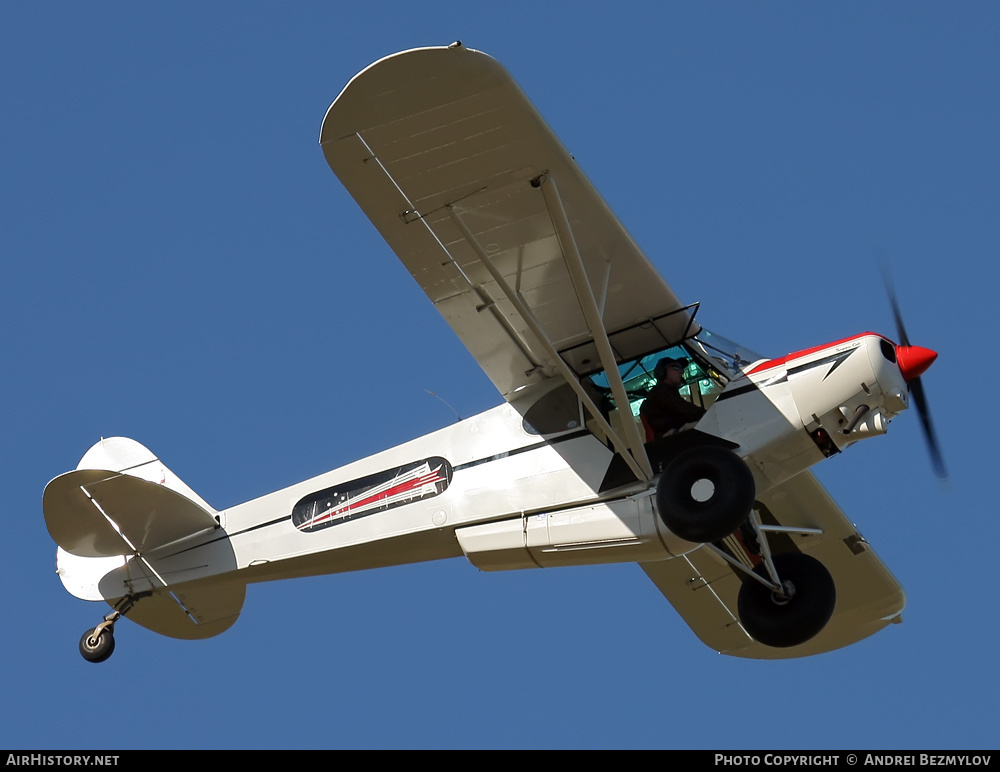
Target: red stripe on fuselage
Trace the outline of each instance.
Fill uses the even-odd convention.
[[[367,506],[403,493],[417,490],[425,485],[442,481],[439,468],[414,479],[397,485],[388,489],[353,500],[349,500],[343,504],[315,518],[307,523],[309,527],[335,518],[344,513],[356,509],[361,509]]]
[[[783,357],[765,361],[749,370],[744,375],[749,375],[756,374],[777,367],[785,365],[788,361],[797,359],[856,340],[868,336],[874,336],[882,338],[892,343],[889,339],[874,332],[866,332],[830,343],[791,353]]]

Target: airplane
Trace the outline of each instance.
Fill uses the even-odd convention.
[[[937,474],[946,475],[920,378],[938,354],[910,344],[894,294],[889,293],[900,342],[869,331],[770,360],[698,324],[699,303],[683,304],[660,276],[505,69],[485,53],[457,44],[404,51],[379,60],[355,76],[329,107],[319,139],[327,163],[505,398],[500,406],[382,452],[234,507],[216,511],[141,443],[123,437],[100,439],[74,469],[51,480],[42,494],[45,523],[57,547],[57,572],[67,591],[81,599],[108,603],[112,610],[80,639],[79,651],[89,662],[103,662],[115,651],[114,626],[124,617],[165,636],[200,640],[222,633],[236,621],[252,583],[459,557],[483,571],[636,562],[703,643],[720,653],[744,658],[779,659],[819,654],[852,644],[902,619],[904,590],[809,469],[859,441],[885,434],[890,421],[916,402]],[[667,403],[683,403],[685,415],[664,429],[651,407],[665,394]]]

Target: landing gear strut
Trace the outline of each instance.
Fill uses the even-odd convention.
[[[106,615],[100,624],[84,633],[79,644],[79,650],[84,659],[89,662],[98,663],[106,661],[115,650],[115,642],[113,634],[114,624],[134,605],[134,598],[127,596],[119,601],[110,613]]]
[[[807,642],[821,632],[832,617],[836,603],[836,588],[831,574],[819,560],[800,552],[771,553],[766,532],[797,530],[802,533],[822,534],[819,529],[807,527],[796,529],[762,524],[756,511],[751,511],[746,524],[752,529],[754,538],[750,540],[745,532],[738,539],[745,549],[752,549],[756,557],[753,568],[744,560],[739,560],[716,544],[705,546],[744,575],[737,602],[738,619],[748,635],[760,644],[777,648],[793,647]]]

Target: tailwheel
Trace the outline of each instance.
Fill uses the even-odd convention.
[[[90,662],[99,663],[108,659],[116,648],[113,634],[115,622],[131,609],[137,600],[137,596],[128,595],[118,600],[114,605],[111,612],[106,615],[103,621],[94,628],[85,632],[79,643],[79,650],[84,659]]]
[[[759,643],[776,648],[786,648],[807,642],[823,629],[833,614],[836,600],[835,586],[829,571],[816,558],[797,552],[773,555],[773,565],[780,582],[781,590],[777,591],[770,580],[766,563],[759,564],[752,572],[758,576],[746,575],[738,596],[738,611],[741,623],[747,633]]]
[[[746,463],[730,450],[719,446],[707,445],[688,449],[672,460],[663,471],[657,486],[656,502],[659,515],[666,527],[675,535],[686,541],[708,543],[722,540],[744,523],[753,507],[755,496],[755,485],[752,473]]]
[[[103,623],[85,632],[79,643],[79,650],[82,656],[89,662],[99,663],[108,659],[114,651],[115,643],[113,632],[113,624]]]

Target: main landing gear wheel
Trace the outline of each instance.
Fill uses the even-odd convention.
[[[785,648],[805,643],[821,631],[832,616],[836,600],[835,586],[829,571],[816,559],[801,553],[794,552],[774,555],[773,562],[785,592],[778,594],[750,576],[745,577],[738,596],[738,613],[744,629],[756,641],[770,647]],[[766,566],[762,562],[753,572],[769,580]]]
[[[711,445],[691,448],[673,459],[662,472],[657,488],[656,500],[659,516],[670,531],[683,540],[704,543],[718,541],[728,536],[744,522],[753,507],[755,496],[755,485],[752,473],[744,461],[728,449]]]
[[[79,643],[79,650],[84,659],[90,662],[99,663],[108,659],[114,651],[115,645],[112,626],[101,625],[85,632]]]

